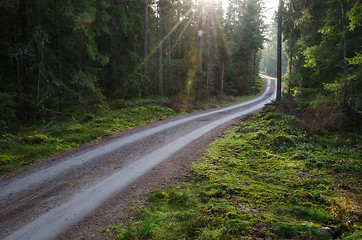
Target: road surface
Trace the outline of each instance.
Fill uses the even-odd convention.
[[[266,90],[260,96],[249,101],[210,111],[191,114],[164,121],[132,131],[120,137],[91,146],[64,157],[47,161],[37,166],[2,177],[0,184],[0,239],[26,239],[30,240],[55,239],[86,217],[94,212],[106,202],[110,200],[152,169],[181,151],[187,151],[199,138],[229,122],[256,111],[275,98],[275,80],[266,78]]]

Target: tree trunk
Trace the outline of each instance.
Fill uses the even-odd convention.
[[[208,35],[207,33],[208,39],[208,54],[207,73],[207,92],[210,97],[211,90],[213,89],[210,89],[211,82],[212,66],[212,55],[211,51],[212,39],[212,21],[211,23],[212,8],[211,10],[212,3],[209,3],[208,6]]]
[[[199,25],[198,33],[199,41],[199,50],[198,65],[198,69],[197,88],[197,97],[199,100],[202,96],[202,85],[203,69],[202,65],[203,55],[203,35],[204,37],[203,27],[204,23],[203,22],[204,19],[202,15],[203,13],[203,6],[201,6],[200,14],[201,14]]]
[[[148,55],[148,0],[145,0],[144,17],[145,22],[144,23],[144,73],[147,78],[148,76],[148,65],[147,61]],[[145,79],[144,87],[144,91],[147,96],[148,94],[148,84],[146,80]]]
[[[58,7],[56,14],[56,20],[57,38],[57,52],[58,62],[57,60],[58,66],[58,81],[61,83],[63,83],[63,74],[62,69],[63,71],[62,60],[61,37],[60,30],[59,13],[60,9]],[[58,91],[58,111],[61,112],[63,111],[63,92],[60,83]]]
[[[343,29],[341,37],[341,43],[343,40],[343,55],[344,69],[344,73],[346,74],[348,66],[347,57],[347,48],[346,33],[347,31],[345,21],[345,15],[344,8],[342,0],[339,0],[341,8],[341,20],[343,28]]]
[[[158,38],[160,43],[159,50],[159,89],[159,93],[162,97],[164,95],[163,82],[163,43],[162,24],[162,11],[161,2],[160,0],[158,8],[159,18],[159,26],[158,33],[159,37]]]
[[[288,95],[291,96],[291,78],[292,74],[293,58],[293,50],[290,50],[289,61],[289,69],[288,67],[289,75],[288,91]]]
[[[223,94],[224,78],[225,68],[225,61],[223,61],[222,64],[222,70],[221,77],[220,90],[220,94]]]
[[[277,92],[276,101],[279,102],[281,101],[281,81],[282,67],[281,65],[282,51],[282,10],[283,0],[279,0],[278,19],[278,27],[277,46]]]

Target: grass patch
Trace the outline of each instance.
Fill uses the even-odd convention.
[[[178,113],[171,109],[165,106],[142,102],[129,101],[129,102],[113,104],[111,108],[104,108],[102,112],[97,115],[89,113],[79,113],[82,111],[68,111],[63,115],[63,119],[46,124],[33,125],[25,127],[19,131],[15,131],[0,136],[0,174],[4,174],[53,155],[78,146],[85,143],[98,140],[110,135],[129,129],[152,122],[177,115]]]
[[[354,236],[359,236],[362,228],[361,221],[362,212],[361,207],[361,155],[362,137],[356,134],[346,133],[323,133],[309,132],[299,128],[300,121],[293,116],[271,112],[266,112],[257,115],[235,127],[210,146],[206,154],[192,165],[192,172],[183,183],[161,189],[150,195],[148,205],[139,209],[137,214],[127,223],[117,226],[117,230],[108,229],[107,237],[122,239],[330,239],[337,237],[355,239]],[[325,225],[337,228],[339,232],[331,234],[325,230]],[[146,213],[147,218],[142,216]]]

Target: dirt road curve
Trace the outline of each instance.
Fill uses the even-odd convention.
[[[266,79],[266,91],[258,97],[250,101],[211,111],[197,113],[166,120],[130,131],[116,138],[94,144],[57,158],[38,164],[23,171],[19,171],[2,177],[0,181],[0,239],[25,239],[29,240],[52,239],[78,239],[83,237],[90,238],[92,232],[100,229],[99,222],[116,221],[115,216],[120,218],[125,204],[144,196],[146,191],[155,187],[185,171],[188,161],[201,152],[204,147],[216,136],[220,135],[220,131],[242,117],[258,110],[275,97],[275,81],[271,79]]]

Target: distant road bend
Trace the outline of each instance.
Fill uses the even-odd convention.
[[[81,220],[108,200],[159,164],[207,133],[234,119],[238,118],[258,110],[275,98],[275,80],[264,76],[266,84],[266,88],[263,94],[249,101],[211,111],[188,115],[169,120],[163,121],[141,130],[80,151],[72,155],[52,161],[48,161],[38,167],[30,168],[21,172],[0,178],[0,239],[17,240],[26,239],[30,240],[53,239]]]

